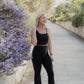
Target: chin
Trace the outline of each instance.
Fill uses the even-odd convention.
[[[45,23],[43,23],[41,24],[45,25]]]
[[[42,23],[45,25],[47,22]]]

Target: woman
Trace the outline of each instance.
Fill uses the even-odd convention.
[[[30,35],[31,33],[31,42],[34,46],[32,53],[32,58],[33,56],[32,61],[35,75],[34,73],[34,84],[42,84],[41,79],[41,75],[40,75],[42,63],[47,72],[48,78],[48,84],[55,84],[54,77],[53,66],[52,61],[54,60],[53,57],[52,48],[51,37],[51,33],[49,28],[46,28],[45,23],[47,22],[47,18],[45,13],[41,13],[43,14],[39,14],[36,19],[36,24],[34,28],[32,29]],[[50,53],[49,55],[48,50],[48,48]]]

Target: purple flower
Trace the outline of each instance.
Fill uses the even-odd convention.
[[[27,13],[23,11],[25,10],[24,9],[19,7],[20,6],[16,6],[15,3],[8,0],[6,0],[6,3],[4,7],[3,4],[4,6],[4,1],[1,1],[2,7],[0,13],[3,13],[0,16],[0,33],[1,31],[0,36],[0,73],[4,73],[4,75],[7,75],[13,73],[14,75],[15,71],[14,73],[14,67],[22,66],[21,65],[21,64],[24,60],[28,60],[30,59],[30,55],[29,55],[31,46],[30,43],[30,41],[26,39],[30,38],[29,35],[29,28],[24,25],[29,22],[26,21],[26,19],[29,19],[29,17]],[[2,11],[6,11],[7,13],[7,14],[4,12]]]

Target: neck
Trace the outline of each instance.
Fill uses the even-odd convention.
[[[38,26],[39,28],[43,28],[44,30],[45,26],[44,24],[39,24]]]

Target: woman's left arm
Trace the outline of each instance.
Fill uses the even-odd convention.
[[[52,45],[51,36],[51,32],[49,28],[48,29],[48,33],[49,31],[48,36],[49,34],[48,44],[49,52],[52,53]],[[52,56],[54,55],[50,55],[51,61],[53,61],[54,60]]]
[[[49,28],[48,29],[48,36],[49,34],[48,44],[49,52],[52,53],[52,45],[51,36],[51,32]]]

